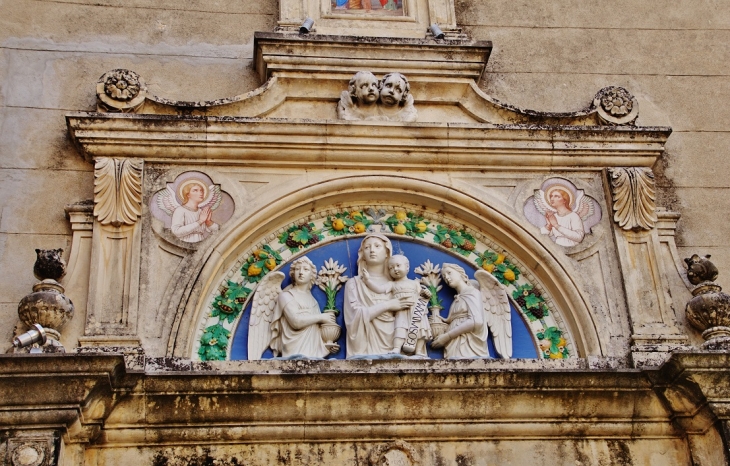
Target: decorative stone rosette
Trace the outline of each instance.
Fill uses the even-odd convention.
[[[11,462],[12,466],[42,466],[46,458],[46,453],[42,445],[35,443],[23,443],[15,448],[12,452],[11,457]]]
[[[147,89],[145,84],[141,77],[134,71],[123,69],[115,69],[108,72],[101,76],[97,84],[97,95],[99,106],[104,110],[110,112],[120,112],[124,113],[135,112],[139,110],[144,102],[147,93]]]
[[[705,281],[694,287],[691,291],[694,297],[686,305],[686,316],[691,325],[703,332],[702,336],[706,340],[701,348],[708,349],[719,349],[730,350],[730,295],[722,292],[722,288],[713,282]]]
[[[601,122],[608,125],[624,125],[633,124],[638,116],[639,110],[638,101],[629,91],[622,87],[611,86],[602,89],[597,93],[594,99],[593,104],[597,111],[598,116]]]

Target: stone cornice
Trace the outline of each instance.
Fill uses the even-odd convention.
[[[508,167],[530,170],[590,170],[620,166],[651,167],[662,152],[671,129],[666,127],[511,125],[480,124],[349,122],[330,120],[280,119],[92,113],[74,113],[66,116],[71,138],[88,161],[98,157],[134,157],[150,162],[201,164],[219,163],[228,165],[370,169],[422,169],[479,170]]]
[[[247,443],[269,442],[273,427],[293,440],[330,440],[335,428],[338,441],[414,436],[409,410],[417,410],[419,418],[430,420],[415,435],[420,439],[443,439],[524,438],[525,429],[503,430],[506,423],[530,424],[529,438],[630,436],[656,438],[682,437],[683,432],[697,433],[708,430],[718,418],[726,418],[728,354],[706,353],[675,354],[662,368],[645,370],[617,370],[597,360],[545,361],[518,360],[408,361],[253,361],[206,363],[160,358],[148,359],[145,372],[126,372],[121,355],[0,355],[0,428],[65,429],[67,441],[88,441],[100,435],[105,443],[148,444],[150,434],[160,442],[181,437],[183,430],[188,441],[210,441],[211,429],[220,430],[217,443],[238,442],[244,430]],[[116,409],[145,414],[132,424],[127,416],[113,414]],[[475,407],[466,413],[461,406]]]
[[[308,35],[299,35],[256,32],[254,38],[255,66],[263,83],[274,74],[291,72],[323,74],[341,73],[349,76],[360,70],[367,69],[375,73],[384,73],[397,70],[410,77],[449,78],[463,78],[477,80],[481,77],[492,50],[492,41],[454,40],[437,42],[427,39],[420,39]]]
[[[66,441],[90,441],[98,435],[104,420],[119,399],[119,391],[126,391],[124,358],[120,355],[104,356],[87,356],[56,354],[14,354],[0,356],[0,429],[12,429],[21,426],[26,429],[58,429],[66,435]]]

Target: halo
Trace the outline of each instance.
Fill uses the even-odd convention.
[[[560,190],[567,193],[569,198],[569,204],[567,207],[572,210],[574,206],[575,200],[575,195],[573,191],[567,187],[562,184],[554,184],[548,188],[544,192],[544,197],[547,205],[552,207],[549,199],[552,192],[556,190]]]
[[[178,199],[181,205],[186,202],[183,195],[183,189],[188,185],[193,184],[197,184],[203,187],[203,200],[208,199],[209,189],[203,181],[195,178],[187,180],[179,185],[177,192]]]

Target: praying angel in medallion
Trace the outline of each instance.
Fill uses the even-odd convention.
[[[596,201],[577,188],[569,181],[559,178],[552,178],[544,182],[541,189],[537,190],[525,203],[524,212],[529,221],[534,225],[540,228],[541,233],[550,237],[556,244],[566,247],[574,246],[582,242],[586,233],[590,233],[592,227],[600,221],[602,211]]]
[[[222,191],[220,185],[216,184],[204,173],[191,171],[181,174],[164,188],[153,195],[149,204],[152,215],[163,223],[165,228],[169,230],[177,239],[187,243],[197,243],[206,239],[213,233],[219,230],[219,226],[231,217],[234,206],[230,195]]]

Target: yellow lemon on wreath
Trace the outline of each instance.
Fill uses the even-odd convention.
[[[503,276],[506,280],[511,282],[515,280],[516,278],[515,274],[511,269],[508,269],[504,272]]]
[[[366,228],[366,227],[362,222],[358,222],[353,226],[355,234],[356,233],[361,233],[365,232]]]
[[[490,273],[491,273],[494,271],[495,267],[495,265],[491,263],[487,263],[485,260],[482,265],[482,268]]]
[[[274,258],[270,258],[265,261],[265,266],[268,270],[272,270],[277,266],[276,261]]]
[[[562,353],[558,352],[556,353],[550,353],[550,359],[563,359],[563,357]]]
[[[265,250],[261,249],[256,249],[258,250],[254,251],[254,256],[258,259],[262,259],[268,257],[268,253]]]
[[[415,230],[420,233],[422,233],[426,231],[427,229],[427,224],[424,222],[420,222],[415,225]]]
[[[496,264],[500,264],[504,262],[505,258],[506,257],[502,254],[498,254],[497,258],[494,263]]]
[[[339,231],[343,230],[345,226],[344,221],[341,219],[336,219],[332,222],[332,226],[334,230]]]
[[[254,263],[255,264],[252,264],[248,267],[247,272],[248,276],[253,276],[251,277],[257,276],[262,272],[262,268],[258,266]]]
[[[397,211],[395,214],[396,219],[399,220],[406,220],[407,218],[407,213],[404,211]]]
[[[360,211],[352,211],[350,214],[350,218],[354,219],[358,218],[362,218],[363,215],[362,214]]]
[[[405,234],[407,230],[404,224],[396,224],[393,230],[396,234],[402,235]]]
[[[558,342],[557,345],[558,346],[564,346],[566,345],[566,341],[565,339],[561,337]]]

